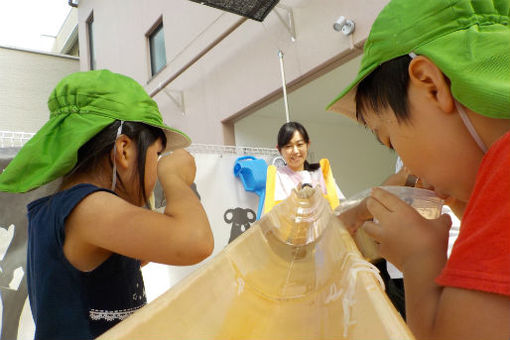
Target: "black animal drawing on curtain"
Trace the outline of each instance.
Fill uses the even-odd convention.
[[[228,224],[232,224],[230,235],[228,243],[232,242],[233,240],[245,231],[250,228],[251,223],[255,222],[256,218],[256,213],[252,209],[246,208],[246,209],[238,207],[226,210],[224,214],[224,221]]]

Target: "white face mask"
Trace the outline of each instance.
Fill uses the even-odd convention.
[[[118,128],[114,144],[113,154],[114,158],[113,161],[113,165],[112,184],[111,191],[113,191],[115,190],[116,182],[116,141],[119,137],[121,134],[124,121],[121,121],[119,128]]]
[[[485,155],[488,149],[487,147],[478,134],[471,122],[469,118],[461,104],[456,100],[455,101],[454,99],[456,108],[464,124],[474,140]],[[412,52],[408,55],[413,59],[417,56],[414,52]]]

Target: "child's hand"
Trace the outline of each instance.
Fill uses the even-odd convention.
[[[196,166],[194,158],[190,153],[183,149],[177,149],[170,154],[162,157],[158,163],[158,178],[161,180],[165,178],[170,175],[176,175],[184,181],[187,185],[191,185],[195,178],[196,170]]]
[[[451,218],[446,214],[442,215],[437,219],[429,220],[424,218],[412,207],[401,200],[396,196],[382,189],[374,188],[370,197],[367,202],[368,209],[378,223],[366,222],[363,227],[368,234],[380,243],[379,251],[381,255],[396,266],[399,270],[403,270],[407,263],[413,263],[416,257],[421,258],[446,258],[448,239],[448,232],[451,225]]]
[[[372,219],[373,217],[368,210],[366,204],[367,198],[365,198],[357,205],[343,212],[337,216],[341,223],[344,225],[352,236],[364,222]]]

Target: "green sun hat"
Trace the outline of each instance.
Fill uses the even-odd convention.
[[[144,123],[162,129],[167,137],[166,151],[189,146],[191,141],[187,135],[164,124],[156,102],[149,96],[141,85],[129,77],[106,70],[97,70],[85,72],[77,72],[62,79],[52,92],[48,100],[50,119],[22,148],[0,175],[0,191],[15,192],[25,192],[36,188],[65,175],[76,165],[78,149],[102,130],[117,120]]]
[[[327,106],[327,110],[344,114],[356,121],[356,110],[355,97],[357,85],[380,65],[385,62],[412,52],[416,54],[425,56],[433,61],[436,65],[450,80],[452,94],[459,102],[475,112],[493,118],[510,118],[510,29],[509,24],[510,0],[392,0],[379,14],[372,27],[364,47],[364,53],[358,74],[354,81],[346,88]]]

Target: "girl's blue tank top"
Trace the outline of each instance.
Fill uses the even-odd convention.
[[[80,184],[71,188],[32,202],[27,206],[29,223],[28,232],[27,278],[30,303],[36,327],[35,339],[71,339],[75,340],[95,338],[146,304],[145,291],[140,266],[141,261],[116,254],[112,255],[97,268],[89,272],[83,272],[77,269],[68,261],[63,252],[63,247],[65,236],[65,221],[76,205],[89,194],[99,191],[114,192],[89,184]]]

